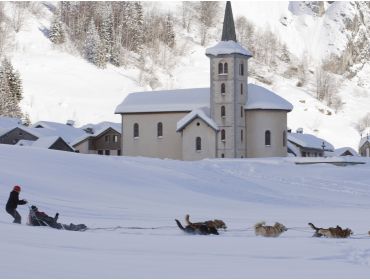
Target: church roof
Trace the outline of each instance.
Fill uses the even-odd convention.
[[[222,41],[218,43],[214,46],[206,49],[206,55],[211,55],[216,56],[224,54],[239,54],[244,55],[249,57],[253,57],[250,51],[243,47],[238,43],[234,41],[230,40],[231,41]]]
[[[121,104],[117,106],[115,113],[117,114],[159,112],[189,112],[202,107],[210,107],[210,88],[196,88],[192,89],[167,90],[159,91],[137,92],[128,95]],[[292,104],[271,91],[259,86],[252,84],[248,84],[248,97],[245,106],[245,110],[257,110],[261,109],[270,110],[276,110],[291,111],[293,108]]]
[[[236,42],[236,35],[234,22],[232,10],[230,1],[227,1],[225,10],[223,26],[222,36],[221,40],[224,41],[231,41],[229,40]]]
[[[215,130],[219,130],[217,125],[210,117],[210,111],[208,107],[201,107],[203,108],[199,108],[192,111],[180,120],[177,123],[177,132],[180,131],[196,118],[200,118],[201,119],[212,128]]]

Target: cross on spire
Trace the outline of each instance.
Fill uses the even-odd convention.
[[[235,27],[234,22],[232,10],[230,1],[227,1],[225,11],[223,26],[222,36],[221,41],[228,41],[233,40],[231,41],[237,42],[236,37]]]

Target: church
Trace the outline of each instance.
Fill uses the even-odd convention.
[[[231,4],[228,0],[226,6],[221,41],[211,48],[206,49],[206,55],[210,60],[210,87],[185,89],[139,92],[130,93],[116,109],[114,113],[122,115],[122,127],[121,148],[123,156],[138,156],[187,160],[198,160],[206,158],[282,157],[287,156],[287,115],[293,108],[292,104],[266,88],[248,82],[248,60],[252,57],[251,53],[237,42]]]

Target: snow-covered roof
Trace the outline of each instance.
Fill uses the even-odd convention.
[[[210,111],[208,107],[201,107],[203,108],[199,108],[192,111],[184,117],[177,122],[177,130],[175,131],[180,131],[185,127],[193,120],[196,118],[200,118],[201,119],[212,128],[215,130],[219,130],[217,125],[210,117]]]
[[[230,40],[228,41],[221,41],[219,42],[214,46],[206,49],[206,55],[211,55],[216,56],[224,54],[239,54],[247,56],[252,57],[252,55],[250,51],[243,47],[238,43],[234,41]]]
[[[63,138],[67,143],[71,143],[73,141],[77,138],[82,136],[86,134],[86,133],[83,129],[79,128],[72,127],[72,126],[60,123],[52,122],[40,121],[31,126],[30,131],[41,136],[59,136]],[[38,128],[37,129],[38,126],[42,126]]]
[[[360,148],[367,142],[369,142],[370,144],[370,136],[366,136],[366,137],[361,138],[359,145],[359,149]]]
[[[0,116],[0,129],[9,128],[13,128],[17,126],[22,124],[21,120],[17,118],[13,118],[4,116]]]
[[[210,88],[195,88],[193,89],[165,90],[161,91],[136,92],[128,95],[121,104],[117,106],[115,113],[132,113],[155,112],[174,112],[178,111],[185,112],[189,112],[195,109],[210,106]],[[293,108],[292,104],[271,91],[260,86],[252,84],[248,84],[248,98],[244,109],[251,110],[259,109],[274,110],[280,110],[291,111]]]
[[[90,124],[84,126],[83,125],[84,129],[89,128],[93,128],[93,133],[89,133],[80,137],[77,138],[69,145],[74,146],[84,141],[89,138],[93,137],[97,137],[109,129],[113,129],[114,130],[118,133],[121,133],[121,128],[120,124],[107,122],[103,122],[96,125]]]
[[[343,156],[347,152],[348,152],[354,156],[359,156],[357,152],[352,148],[348,147],[343,147],[341,148],[336,149],[332,152],[325,152],[325,155],[328,156],[334,156],[338,157],[339,156]]]
[[[293,109],[293,105],[289,102],[284,99],[273,92],[261,86],[249,83],[248,86],[248,98],[247,103],[245,107],[247,110],[264,109],[271,109],[291,111]]]
[[[115,113],[128,113],[151,112],[172,112],[179,111],[183,112],[190,111],[194,109],[206,106],[209,106],[209,88],[193,88],[189,89],[168,90],[158,91],[135,92],[128,95],[120,105],[116,108]]]
[[[301,155],[300,149],[295,145],[288,141],[287,144],[288,152],[291,151],[294,155],[295,156],[300,157]]]
[[[57,136],[49,136],[47,137],[41,137],[34,141],[26,140],[21,140],[15,145],[24,146],[29,146],[39,148],[44,148],[48,149],[61,137]],[[71,146],[70,148],[73,150],[73,149]],[[68,145],[67,142],[66,144]]]
[[[334,149],[333,145],[326,141],[322,139],[310,134],[296,133],[288,133],[288,141],[305,148],[309,148],[313,149],[322,150],[323,148],[322,146],[324,141],[325,147],[325,151],[334,151]]]

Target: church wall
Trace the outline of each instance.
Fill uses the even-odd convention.
[[[283,134],[287,129],[287,111],[269,110],[251,110],[246,112],[247,134],[247,157],[283,157],[287,156],[287,147],[283,145]],[[265,146],[265,131],[267,130],[271,131],[271,146]]]
[[[216,134],[215,130],[208,126],[202,119],[196,118],[188,125],[183,129],[182,134],[183,141],[182,148],[183,160],[200,160],[206,158],[212,158],[216,157]],[[201,150],[199,151],[196,150],[196,138],[201,136]]]
[[[177,159],[182,160],[182,147],[181,134],[176,132],[177,122],[189,112],[173,112],[171,113],[149,113],[127,114],[122,115],[123,134],[122,135],[122,155],[129,156],[139,156],[163,158]],[[157,137],[157,126],[158,122],[163,122],[163,137]],[[133,128],[135,123],[138,123],[139,127],[139,137],[134,138],[133,133]]]

